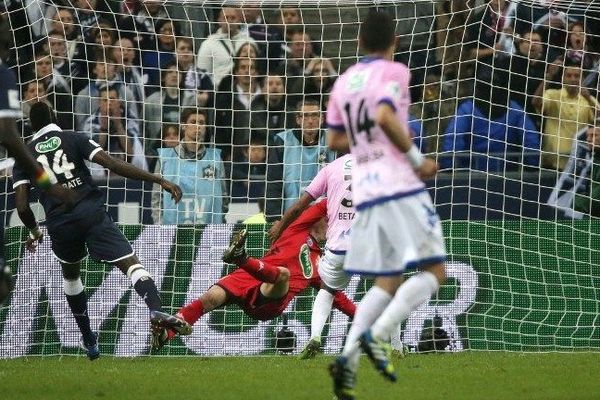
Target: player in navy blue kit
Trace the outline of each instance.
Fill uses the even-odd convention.
[[[108,155],[99,145],[84,134],[63,131],[53,123],[53,112],[47,104],[38,101],[31,108],[30,122],[34,135],[26,145],[54,181],[75,191],[78,197],[72,209],[67,211],[53,198],[40,194],[40,200],[45,210],[47,227],[52,243],[52,250],[61,264],[64,281],[64,290],[69,305],[82,334],[82,342],[90,359],[98,358],[97,334],[92,332],[87,311],[87,301],[80,275],[80,262],[89,254],[93,259],[115,265],[130,278],[134,289],[144,300],[149,308],[153,335],[153,347],[156,347],[157,334],[166,328],[173,329],[183,335],[190,335],[192,327],[182,319],[161,312],[161,301],[155,283],[135,254],[129,242],[113,222],[105,209],[105,200],[103,194],[93,182],[85,160],[92,161],[124,177],[157,183],[178,202],[182,195],[181,188],[158,175],[154,175]],[[31,233],[26,245],[31,252],[44,237],[29,206],[30,179],[17,162],[13,171],[15,199],[19,216]]]
[[[7,40],[11,37],[6,22],[0,19],[0,143],[8,152],[22,167],[26,175],[31,178],[38,188],[45,191],[68,207],[74,202],[74,192],[64,188],[60,185],[52,185],[47,174],[35,160],[24,145],[17,130],[16,119],[21,117],[21,111],[19,99],[19,94],[14,73],[4,64],[2,60],[8,49]],[[0,223],[0,304],[8,297],[12,284],[12,275],[9,267],[5,265],[4,248],[4,223],[3,219]]]

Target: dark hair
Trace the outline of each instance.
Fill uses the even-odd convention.
[[[119,98],[120,101],[119,95],[119,91],[118,88],[114,85],[109,83],[101,85],[98,89],[98,93],[101,98],[100,93],[107,92],[115,91],[117,93],[117,97]]]
[[[205,123],[208,123],[208,111],[202,108],[185,108],[181,113],[180,119],[180,123],[185,123],[190,116],[195,114],[202,115],[205,117]]]
[[[172,60],[162,65],[160,71],[161,78],[161,82],[162,82],[167,74],[171,72],[170,68],[174,67],[177,72],[178,70],[178,65],[176,60]]]
[[[51,108],[47,103],[43,102],[36,102],[31,106],[30,113],[30,124],[33,131],[37,131],[50,124],[56,121],[53,110]]]
[[[173,129],[177,132],[179,138],[180,137],[181,139],[181,134],[176,124],[169,123],[167,124],[163,124],[161,130],[161,139],[164,139],[164,135],[168,130],[172,128]]]
[[[379,10],[371,9],[360,27],[360,32],[359,39],[361,47],[368,52],[372,52],[385,51],[394,44],[395,38],[395,25],[391,16],[387,13]]]
[[[164,19],[160,19],[156,21],[155,26],[155,31],[157,35],[160,33],[160,29],[167,23],[171,23],[173,28],[173,35],[176,37],[181,36],[180,29],[180,27],[177,21],[165,18]]]
[[[300,112],[302,107],[305,106],[316,106],[320,109],[321,109],[321,105],[319,101],[311,98],[309,97],[305,97],[305,98],[297,102],[296,107],[296,111]]]
[[[566,68],[577,68],[582,69],[581,61],[579,60],[575,60],[568,57],[565,57],[565,59],[563,65],[563,71],[565,67]]]
[[[240,67],[240,63],[245,60],[250,60],[254,65],[255,69],[257,69],[257,60],[256,58],[244,57],[235,57],[234,60],[234,65],[232,70],[233,72],[232,76],[238,76],[237,73],[238,68]]]

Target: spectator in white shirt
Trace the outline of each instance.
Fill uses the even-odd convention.
[[[219,25],[219,29],[213,34],[207,37],[200,47],[197,59],[197,66],[201,69],[207,71],[212,78],[215,87],[218,87],[221,80],[227,75],[231,73],[234,61],[234,57],[242,45],[248,42],[255,44],[254,40],[246,33],[240,30],[241,18],[241,13],[239,9],[228,7],[223,7],[220,12],[217,21]]]

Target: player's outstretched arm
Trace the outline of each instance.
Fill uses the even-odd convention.
[[[26,246],[29,251],[34,252],[37,244],[43,240],[43,235],[38,225],[32,210],[29,205],[29,198],[30,184],[21,184],[15,188],[15,201],[18,214],[21,220],[30,232],[29,237],[26,242]]]
[[[281,235],[284,230],[301,215],[304,210],[314,201],[314,198],[310,195],[308,193],[304,192],[300,198],[285,212],[280,221],[276,221],[269,230],[268,235],[271,243],[274,243]]]
[[[114,158],[104,151],[102,150],[96,153],[92,158],[92,162],[96,163],[123,177],[128,178],[146,181],[158,184],[166,191],[169,192],[176,203],[180,201],[182,196],[182,192],[180,187],[158,175],[140,169],[129,163]]]
[[[394,109],[389,105],[384,103],[378,106],[375,117],[375,121],[381,128],[395,146],[406,155],[415,170],[419,175],[421,179],[429,178],[435,175],[438,169],[437,163],[431,159],[423,157],[419,150],[414,144],[409,134],[400,123],[397,118]]]

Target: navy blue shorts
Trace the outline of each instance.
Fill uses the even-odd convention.
[[[77,218],[59,218],[48,223],[48,230],[52,244],[52,249],[58,260],[64,263],[76,263],[84,259],[89,254],[95,260],[103,262],[112,263],[119,261],[133,255],[134,252],[129,242],[118,228],[106,211],[99,210]]]

